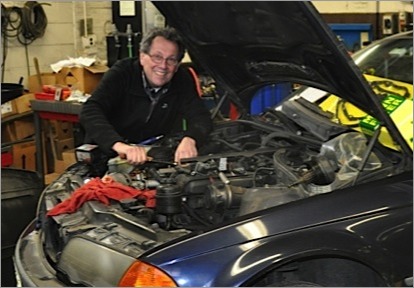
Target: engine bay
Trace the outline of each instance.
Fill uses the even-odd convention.
[[[148,154],[152,160],[138,166],[132,166],[119,158],[108,161],[105,168],[104,178],[141,191],[150,191],[155,204],[149,206],[145,197],[133,197],[111,202],[108,209],[122,214],[146,227],[168,231],[197,232],[240,216],[316,195],[326,193],[358,183],[367,182],[395,173],[399,168],[395,163],[402,162],[395,156],[385,158],[383,153],[393,153],[360,133],[334,123],[317,120],[326,116],[317,111],[310,116],[319,130],[312,132],[293,121],[294,109],[304,109],[304,105],[299,102],[282,110],[272,109],[250,119],[217,122],[208,144],[201,149],[198,157],[184,159],[180,164],[172,162],[174,152],[180,136],[166,138],[150,147]],[[58,181],[47,188],[46,211],[70,197],[72,192],[84,185],[92,178],[90,166],[78,163]],[[61,215],[52,217],[65,229],[71,226],[65,221],[73,222],[74,214],[70,216]],[[394,163],[386,159],[395,159]],[[83,205],[81,210],[87,209]]]

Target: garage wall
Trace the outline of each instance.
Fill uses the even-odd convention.
[[[86,10],[86,18],[93,18],[93,31],[97,36],[97,53],[99,58],[105,60],[106,58],[105,35],[107,34],[106,29],[112,18],[110,1],[91,2],[75,1],[66,1],[62,2],[40,2],[47,18],[47,26],[43,37],[36,39],[32,44],[25,46],[19,43],[16,38],[8,38],[3,42],[7,48],[2,50],[3,64],[1,74],[2,82],[11,83],[17,83],[22,76],[24,79],[23,83],[27,88],[28,76],[35,74],[33,57],[37,57],[39,61],[39,67],[41,72],[51,72],[50,64],[72,57],[78,57],[84,55],[81,43],[80,30],[80,19],[83,19]],[[25,2],[1,1],[2,7],[2,17],[4,12],[4,7],[23,7]],[[84,10],[84,3],[86,3],[86,9]]]
[[[324,13],[328,14],[333,13],[377,13],[391,13],[403,11],[409,12],[413,12],[413,5],[412,1],[311,1],[313,3],[320,13]]]
[[[37,57],[40,61],[41,69],[45,66],[47,62],[52,62],[67,56],[74,54],[73,30],[72,25],[73,21],[72,16],[72,2],[61,2],[51,5],[44,5],[43,8],[47,16],[48,23],[46,32],[43,37],[36,40],[28,46],[24,46],[18,42],[16,38],[9,37],[2,43],[7,45],[6,50],[2,49],[2,55],[5,60],[3,63],[4,67],[4,75],[2,75],[2,82],[6,82],[17,83],[20,77],[27,78],[28,74],[33,72],[33,57]],[[13,6],[22,7],[22,2],[13,3]],[[2,16],[4,11],[2,6]],[[61,32],[66,30],[66,34]],[[12,15],[9,17],[16,17]]]
[[[373,40],[389,36],[383,30],[383,25],[384,17],[391,17],[395,26],[394,30],[400,32],[406,29],[402,22],[400,26],[401,17],[405,17],[405,23],[412,23],[413,17],[413,1],[313,1],[313,3],[318,10],[322,15],[324,19],[327,23],[336,23],[347,24],[345,23],[371,24],[372,28]]]

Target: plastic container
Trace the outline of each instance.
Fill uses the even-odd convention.
[[[24,94],[24,89],[23,85],[19,84],[9,83],[1,83],[1,104],[3,104],[16,98]]]
[[[266,86],[261,89],[256,93],[251,102],[250,109],[250,113],[253,115],[259,114],[265,110],[266,108],[274,106],[281,102],[284,98],[290,94],[292,90],[292,85],[289,83],[282,83],[280,84],[274,84]]]

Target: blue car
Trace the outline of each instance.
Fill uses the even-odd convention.
[[[218,117],[221,106],[213,109],[214,129],[207,144],[201,149],[198,157],[184,159],[179,166],[170,158],[179,140],[179,134],[162,138],[150,146],[154,161],[132,167],[118,159],[88,163],[80,161],[70,167],[44,190],[40,198],[36,217],[19,238],[15,252],[15,263],[19,280],[23,286],[43,287],[104,286],[150,287],[317,286],[412,286],[413,268],[413,139],[412,32],[403,33],[377,41],[351,56],[309,1],[292,1],[210,2],[206,1],[155,1],[154,5],[181,34],[194,64],[204,69],[238,111],[238,118],[230,120]],[[79,197],[79,192],[105,185],[120,185],[132,193],[130,198],[120,200],[86,201],[70,212],[55,213],[59,203]],[[251,115],[248,107],[252,98],[264,86],[291,83],[294,88],[289,96],[273,107],[268,107],[258,115]]]

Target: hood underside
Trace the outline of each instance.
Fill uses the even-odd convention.
[[[315,86],[348,99],[370,110],[373,103],[364,87],[363,77],[347,52],[345,47],[330,30],[310,3],[298,1],[240,2],[178,1],[162,1],[154,3],[166,18],[168,25],[173,26],[180,31],[187,45],[190,55],[223,82],[235,93],[240,94],[253,85],[270,82],[291,81]]]
[[[379,100],[348,53],[345,46],[329,28],[310,1],[223,1],[219,2],[201,1],[155,1],[153,3],[165,17],[168,25],[176,28],[183,38],[189,53],[194,63],[204,68],[236,101],[240,98],[242,103],[248,103],[258,87],[275,82],[291,82],[315,87],[334,94],[352,103],[379,120],[391,130],[397,131],[395,125],[384,110]]]

